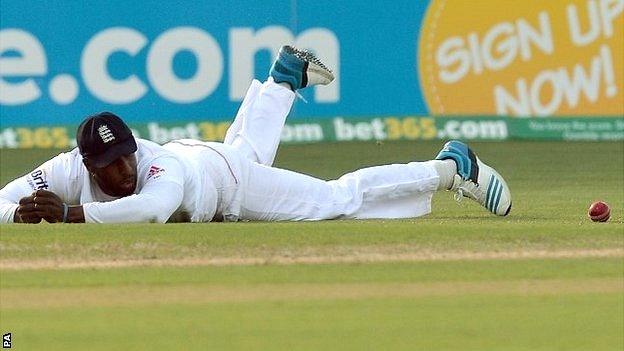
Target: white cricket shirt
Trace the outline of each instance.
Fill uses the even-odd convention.
[[[13,222],[13,217],[19,201],[23,197],[31,195],[34,190],[43,189],[53,192],[69,205],[83,205],[85,222],[105,223],[134,222],[165,222],[169,220],[202,222],[212,220],[217,209],[217,191],[213,182],[192,159],[173,152],[153,142],[137,138],[137,186],[133,195],[121,198],[113,197],[104,193],[90,175],[82,161],[82,157],[77,148],[69,152],[60,154],[29,173],[7,184],[0,192],[0,223]]]

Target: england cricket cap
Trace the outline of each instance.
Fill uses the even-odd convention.
[[[79,125],[76,136],[78,147],[81,154],[91,165],[98,168],[102,168],[107,166],[117,159],[122,156],[131,154],[137,151],[137,145],[130,129],[117,115],[109,112],[102,112],[88,117]]]

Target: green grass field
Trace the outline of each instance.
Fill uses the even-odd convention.
[[[624,143],[507,142],[470,144],[483,160],[495,166],[506,178],[514,196],[514,207],[509,217],[494,217],[467,199],[458,205],[446,191],[435,196],[433,214],[414,220],[330,221],[311,223],[245,223],[114,225],[84,225],[52,224],[0,226],[0,332],[11,332],[14,350],[191,350],[622,350],[624,346]],[[328,178],[368,165],[430,159],[438,152],[441,142],[391,142],[285,146],[278,155],[278,166]],[[1,150],[0,184],[4,184],[60,151]],[[586,216],[588,205],[599,198],[611,204],[612,218],[608,223],[592,223]]]

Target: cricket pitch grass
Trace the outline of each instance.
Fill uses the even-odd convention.
[[[514,207],[509,217],[494,217],[468,199],[457,205],[449,192],[435,194],[433,214],[412,220],[331,221],[296,223],[252,223],[92,225],[49,224],[0,226],[0,332],[11,333],[15,350],[543,350],[623,350],[624,342],[624,143],[507,142],[470,144],[479,156],[503,173],[512,190]],[[395,142],[382,144],[358,143],[289,146],[281,148],[276,165],[329,179],[364,166],[433,158],[442,142]],[[1,150],[0,181],[2,185],[59,152],[55,150]],[[592,223],[586,216],[588,205],[599,198],[612,206],[609,223]]]

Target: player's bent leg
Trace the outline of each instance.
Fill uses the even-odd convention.
[[[314,54],[287,46],[283,46],[270,70],[268,80],[262,84],[256,80],[252,81],[235,119],[225,135],[224,144],[230,145],[236,148],[241,155],[252,161],[266,165],[272,165],[278,148],[283,127],[294,102],[294,90],[318,84],[329,84],[334,78],[332,73]]]
[[[280,83],[284,82],[289,84],[292,90],[296,90],[315,85],[326,85],[334,80],[334,76],[331,70],[324,65],[313,53],[295,48],[290,46],[283,46],[280,50],[277,58],[273,64],[269,73],[276,83]]]
[[[234,120],[226,132],[223,143],[227,145],[232,145],[236,147],[243,156],[257,163],[257,157],[253,149],[241,134],[242,133],[243,123],[248,112],[256,97],[259,93],[262,84],[259,80],[253,79],[239,108]]]
[[[511,209],[512,202],[510,189],[501,175],[495,170],[480,160],[467,145],[459,141],[454,140],[446,143],[435,159],[438,160],[454,160],[457,166],[457,173],[454,177],[452,186],[449,190],[456,192],[456,200],[460,201],[462,196],[470,198],[474,200],[483,206],[492,213],[502,216],[508,215]]]
[[[267,165],[272,165],[278,148],[283,127],[293,104],[295,95],[292,91],[275,83],[270,79],[261,84],[255,80],[250,87],[233,124],[228,131],[223,143],[230,145],[239,150],[242,155],[251,161]]]

